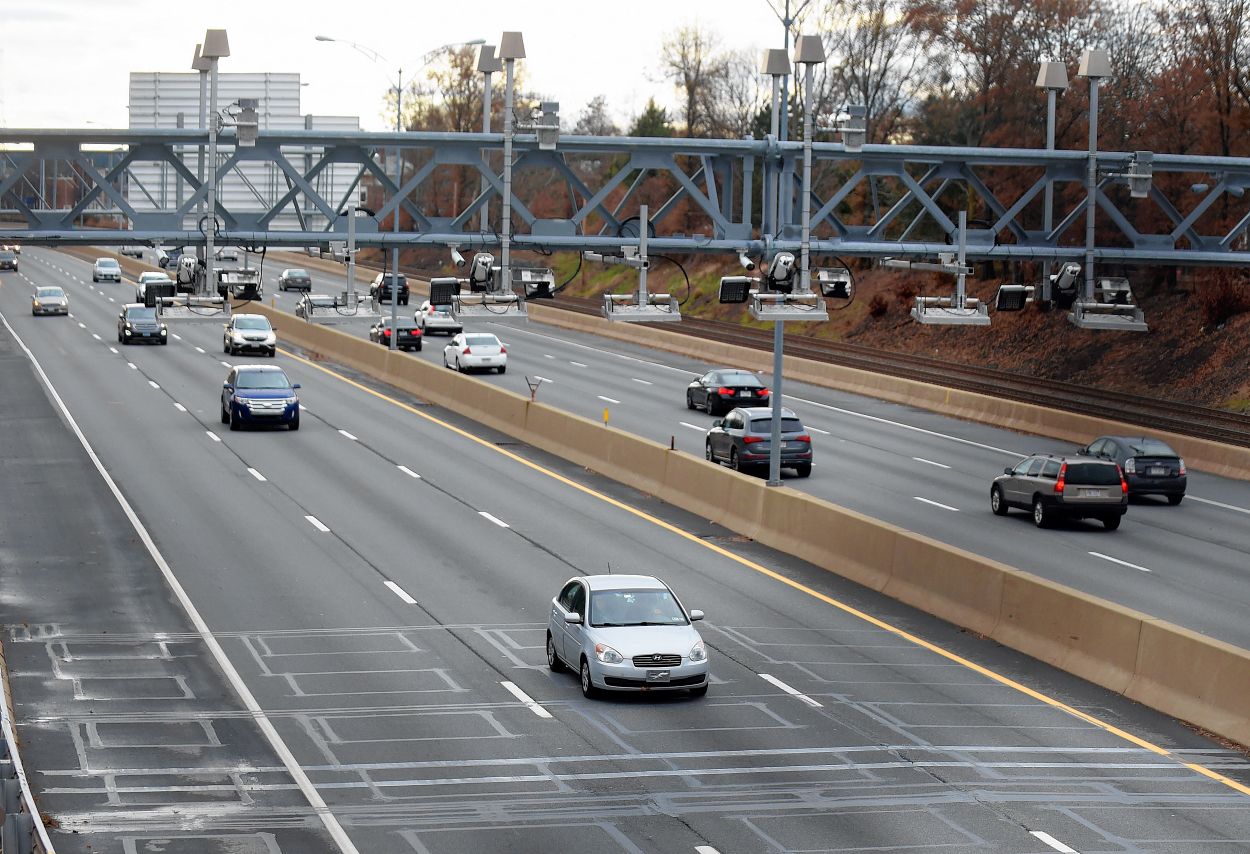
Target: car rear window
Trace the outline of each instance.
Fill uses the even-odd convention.
[[[499,341],[494,335],[488,334],[480,334],[478,335],[467,335],[465,339],[468,346],[499,346]]]
[[[750,423],[750,431],[753,433],[771,433],[772,418],[764,418],[762,419],[752,419]],[[783,433],[796,433],[804,431],[800,420],[796,418],[783,418],[781,422],[781,429]]]
[[[1094,485],[1117,485],[1121,482],[1117,466],[1092,463],[1075,463],[1067,465],[1066,480],[1071,483]]]
[[[1177,456],[1176,452],[1169,446],[1165,443],[1159,440],[1146,438],[1146,439],[1133,440],[1128,443],[1133,454],[1137,455],[1160,456],[1166,456],[1173,457]]]
[[[119,265],[117,261],[112,259],[100,259],[96,262],[99,267],[118,267]]]
[[[720,374],[719,382],[729,385],[744,387],[760,387],[763,385],[756,376],[747,372],[725,372]]]

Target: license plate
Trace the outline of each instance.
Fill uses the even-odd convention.
[[[1168,469],[1161,467],[1149,467],[1145,473],[1149,476],[1156,476],[1154,477],[1165,476],[1168,474]]]
[[[747,390],[743,390],[738,393],[739,397],[747,398],[752,396],[751,392]]]
[[[1105,493],[1101,490],[1097,489],[1081,489],[1080,493],[1082,497],[1102,497]]]
[[[670,681],[670,670],[648,670],[646,676],[647,683],[666,683]]]

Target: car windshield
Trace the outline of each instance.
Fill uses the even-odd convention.
[[[466,335],[465,339],[467,346],[501,346],[498,338],[492,334],[473,334]]]
[[[663,625],[684,625],[688,622],[684,613],[673,595],[666,589],[643,589],[639,590],[617,590],[593,591],[591,595],[590,617],[592,627],[609,627]]]
[[[259,330],[268,331],[271,327],[267,318],[256,316],[250,317],[236,317],[234,323],[236,329],[255,330]]]
[[[58,287],[42,287],[37,289],[36,296],[38,298],[59,298],[64,296],[64,291]]]
[[[751,387],[760,387],[763,385],[756,376],[747,372],[725,372],[720,374],[718,382],[729,385]]]
[[[290,384],[284,372],[276,370],[274,371],[243,371],[238,374],[236,388],[243,389],[290,389]]]
[[[13,260],[16,258],[16,254],[11,251],[6,250],[4,251],[0,251],[0,258],[3,258],[5,260]]]
[[[119,265],[117,261],[112,259],[100,259],[96,262],[98,267],[118,267]]]
[[[286,276],[289,278],[309,278],[309,274],[305,270],[299,269],[291,269],[286,272]]]
[[[141,306],[126,309],[126,316],[127,320],[156,320],[156,309],[153,307],[148,307]]]
[[[141,275],[140,281],[147,283],[164,282],[168,282],[172,281],[169,277],[163,274],[147,273]]]
[[[449,305],[434,305],[429,307],[430,312],[446,314],[450,313],[453,308]]]
[[[1174,457],[1177,456],[1175,451],[1165,443],[1160,440],[1145,438],[1128,441],[1132,454],[1139,455],[1162,456]]]
[[[750,432],[760,434],[771,433],[772,423],[772,418],[763,418],[759,419],[752,419],[750,423]],[[802,425],[799,419],[795,418],[782,418],[781,425],[781,431],[784,433],[799,433],[803,431]]]
[[[1066,479],[1070,483],[1086,485],[1117,485],[1121,482],[1117,467],[1109,464],[1083,463],[1074,463],[1067,466]]]

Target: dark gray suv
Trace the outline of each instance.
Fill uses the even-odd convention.
[[[1004,516],[1013,507],[1030,510],[1035,524],[1039,527],[1047,527],[1060,518],[1075,519],[1093,518],[1101,521],[1108,530],[1117,530],[1127,509],[1128,489],[1119,466],[1111,460],[1085,456],[1066,456],[1043,454],[1030,456],[994,479],[990,490],[991,508],[996,515]]]
[[[706,459],[713,462],[726,462],[736,471],[767,473],[771,447],[772,411],[767,407],[740,407],[732,410],[723,418],[716,419],[706,436],[705,451]],[[799,477],[808,477],[811,473],[813,454],[811,439],[797,416],[789,408],[783,408],[781,426],[781,467],[794,469]]]

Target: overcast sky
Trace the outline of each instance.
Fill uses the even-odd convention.
[[[0,127],[127,127],[128,74],[132,71],[189,71],[194,47],[208,27],[228,29],[232,55],[220,62],[222,72],[299,72],[303,83],[302,113],[360,116],[364,130],[386,130],[381,101],[397,66],[414,73],[423,53],[448,42],[482,38],[496,45],[503,30],[522,31],[528,57],[521,62],[533,91],[560,102],[562,119],[570,125],[587,101],[599,93],[607,96],[618,124],[626,124],[652,96],[671,109],[676,103],[672,85],[660,80],[658,59],[662,37],[684,24],[699,24],[715,32],[724,48],[760,50],[781,45],[782,29],[768,0],[475,0],[421,0],[354,4],[340,0],[123,0],[0,0]],[[374,63],[348,46],[314,41],[318,33],[368,46],[390,61]]]

